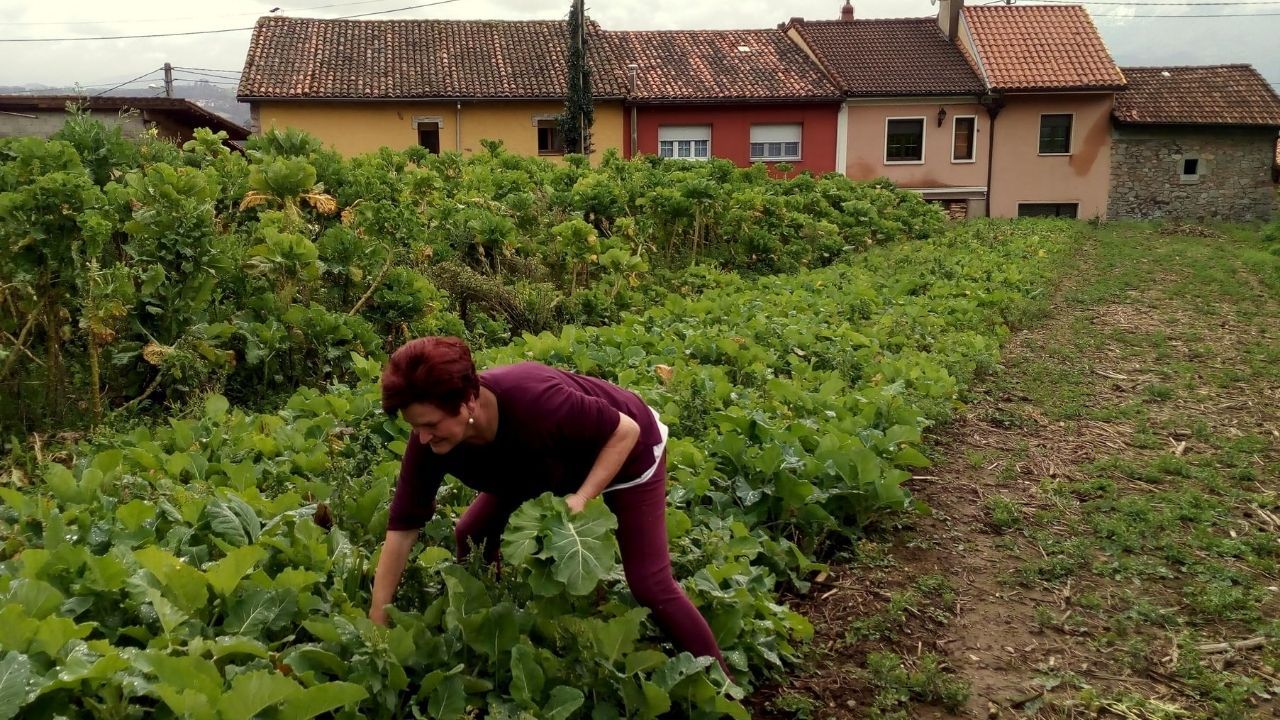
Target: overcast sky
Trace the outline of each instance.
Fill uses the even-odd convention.
[[[173,37],[67,42],[9,42],[21,38],[57,38],[203,31],[252,26],[255,19],[275,7],[272,1],[222,0],[210,4],[149,0],[0,0],[0,84],[42,83],[51,85],[78,84],[100,87],[134,78],[169,62],[177,66],[222,71],[241,70],[250,35],[248,31]],[[1280,0],[1229,5],[1220,0],[1132,0],[1101,0],[1087,4],[1117,63],[1124,65],[1251,63],[1273,84],[1280,85]],[[588,0],[588,13],[607,29],[712,29],[772,27],[794,15],[810,19],[836,19],[843,0]],[[385,18],[552,19],[566,16],[570,0],[450,0],[441,4],[374,16]],[[421,0],[276,0],[282,14],[329,18],[419,5]],[[862,0],[854,4],[859,18],[925,16],[937,11],[929,0]],[[156,73],[130,87],[148,93],[147,81],[160,76]],[[190,70],[177,72],[178,79],[202,78]],[[1194,18],[1190,15],[1235,15],[1239,17]],[[1183,16],[1152,19],[1143,15]]]

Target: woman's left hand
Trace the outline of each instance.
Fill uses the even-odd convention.
[[[576,514],[582,512],[588,502],[588,499],[577,493],[572,493],[566,497],[566,502],[572,514]]]

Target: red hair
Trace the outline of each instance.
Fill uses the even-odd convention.
[[[417,402],[429,403],[452,415],[458,415],[463,404],[479,395],[479,381],[469,347],[463,340],[455,337],[426,337],[410,341],[394,352],[381,377],[382,406],[385,412],[393,417],[407,406]]]

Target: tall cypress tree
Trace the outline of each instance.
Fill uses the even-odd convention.
[[[568,62],[567,93],[565,109],[560,119],[560,124],[566,152],[589,154],[592,150],[590,129],[594,121],[594,114],[591,91],[590,72],[586,59],[587,43],[586,21],[583,0],[572,0],[568,24]]]

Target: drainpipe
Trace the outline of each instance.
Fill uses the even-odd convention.
[[[630,151],[629,158],[633,158],[637,155],[638,147],[637,108],[634,98],[637,82],[638,64],[633,63],[626,66],[629,72],[629,89],[631,106],[630,127]]]
[[[462,152],[461,137],[461,128],[462,106],[459,100],[456,105],[455,130],[455,150],[460,153]]]
[[[987,110],[990,122],[989,127],[987,187],[987,194],[986,217],[992,217],[992,193],[994,146],[996,137],[995,130],[997,117],[1003,107],[1003,102],[998,96],[984,95],[979,101]]]

